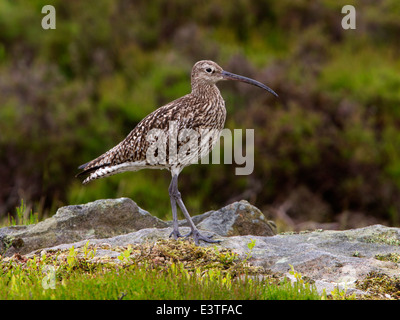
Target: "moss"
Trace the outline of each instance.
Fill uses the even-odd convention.
[[[364,280],[356,282],[356,288],[366,291],[368,294],[362,298],[369,299],[393,299],[400,300],[400,277],[391,277],[385,274],[376,272],[370,272]]]
[[[165,272],[177,266],[184,269],[189,274],[199,273],[203,274],[210,272],[221,275],[223,277],[227,276],[232,279],[246,277],[252,277],[265,280],[269,283],[277,285],[283,281],[284,276],[261,267],[253,266],[241,258],[232,250],[214,247],[200,247],[189,241],[161,240],[155,243],[137,244],[113,247],[108,244],[99,244],[93,245],[88,242],[85,246],[60,250],[38,250],[33,255],[23,256],[16,254],[11,257],[0,259],[0,268],[5,272],[16,267],[30,271],[32,267],[32,260],[34,265],[54,265],[57,269],[58,274],[63,278],[68,278],[77,273],[90,273],[96,270],[110,271],[124,269],[132,269],[144,267],[150,270]]]
[[[94,268],[97,265],[113,268],[116,266],[125,268],[136,265],[145,265],[151,269],[166,269],[175,264],[182,264],[187,271],[191,272],[199,269],[203,271],[213,269],[218,270],[223,274],[229,273],[233,278],[243,274],[250,275],[259,275],[263,277],[274,277],[270,271],[263,268],[250,265],[247,260],[243,260],[234,252],[228,249],[213,247],[200,247],[189,241],[160,240],[155,243],[137,244],[125,246],[111,246],[107,244],[93,245],[88,243],[83,247],[60,250],[51,250],[46,252],[39,250],[33,254],[40,260],[45,253],[47,263],[51,262],[61,266],[67,261],[72,251],[76,266],[83,266],[86,270],[90,264]],[[4,258],[8,261],[21,261],[17,255],[10,258]]]
[[[187,241],[159,241],[154,244],[130,245],[113,247],[108,244],[87,245],[76,249],[72,247],[65,250],[42,250],[28,256],[16,254],[12,257],[0,258],[0,299],[123,299],[154,299],[158,300],[195,299],[215,299],[219,300],[244,299],[320,299],[315,287],[306,283],[302,279],[293,283],[261,268],[252,267],[244,260],[240,260],[233,251],[215,248],[200,248]],[[46,284],[50,288],[58,290],[46,290]]]
[[[224,273],[231,273],[232,277],[243,273],[250,274],[261,274],[266,273],[264,269],[260,267],[255,267],[243,262],[232,250],[214,247],[200,247],[191,242],[185,241],[160,240],[153,244],[142,244],[133,246],[133,252],[141,252],[134,257],[135,263],[139,261],[155,267],[162,265],[168,266],[178,262],[182,263],[188,271],[193,271],[199,268],[202,270],[213,269],[217,269]]]
[[[0,254],[4,254],[10,247],[13,247],[17,249],[22,247],[24,244],[23,240],[21,238],[15,237],[8,235],[6,235],[1,238],[0,239]]]
[[[395,246],[400,246],[400,239],[398,238],[398,234],[393,230],[388,230],[388,231],[375,234],[372,235],[365,238],[364,241],[368,243],[378,243],[390,245]]]
[[[389,261],[397,263],[400,263],[400,254],[396,253],[390,253],[386,254],[379,254],[375,255],[375,258],[382,261]]]

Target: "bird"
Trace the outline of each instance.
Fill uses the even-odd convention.
[[[126,137],[123,141],[100,156],[78,167],[81,171],[77,176],[87,175],[82,183],[86,184],[93,180],[128,171],[137,171],[143,169],[166,169],[170,171],[172,177],[168,190],[170,199],[173,221],[171,236],[175,239],[192,236],[196,246],[201,241],[208,243],[216,243],[220,241],[201,234],[193,222],[185,205],[178,187],[178,178],[183,168],[191,164],[197,158],[202,158],[210,152],[218,141],[225,123],[226,115],[225,103],[216,83],[225,80],[239,81],[259,87],[278,97],[276,93],[269,87],[255,80],[223,70],[218,64],[210,60],[202,60],[195,63],[191,72],[191,92],[173,101],[162,106],[143,118]],[[209,132],[208,138],[193,147],[197,153],[187,147],[187,139],[178,139],[188,132],[194,134],[202,132]],[[181,235],[178,226],[177,204],[181,210],[189,225],[191,231],[186,235]],[[194,142],[199,136],[195,137]]]

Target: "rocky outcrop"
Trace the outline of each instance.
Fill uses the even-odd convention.
[[[165,222],[153,216],[141,208],[133,201],[127,198],[100,200],[81,205],[68,206],[60,208],[54,216],[34,225],[5,227],[0,229],[0,252],[8,256],[17,252],[24,254],[40,248],[76,242],[81,240],[94,239],[102,239],[134,232],[145,229],[158,228],[168,228],[165,232],[167,238],[172,231],[167,227],[172,226],[172,221]],[[252,234],[266,236],[275,234],[274,224],[266,219],[260,210],[245,201],[240,201],[227,206],[217,211],[212,211],[192,217],[199,229],[210,232],[217,236],[236,236]],[[186,221],[179,221],[182,226],[186,225]]]
[[[11,255],[17,252],[24,254],[37,249],[56,245],[64,243],[70,243],[85,239],[105,238],[137,231],[146,228],[164,228],[168,226],[167,223],[151,215],[146,211],[137,206],[135,202],[127,198],[121,198],[113,200],[99,200],[86,204],[61,207],[54,216],[34,225],[5,227],[0,229],[0,251],[7,255]]]
[[[276,227],[273,221],[268,221],[262,212],[257,208],[253,206],[246,201],[242,200],[231,204],[216,211],[211,211],[193,217],[193,221],[199,229],[209,231],[223,237],[248,235],[271,236],[276,234]],[[181,220],[179,224],[182,226],[188,226],[187,220]],[[172,222],[170,222],[170,226],[172,226]]]
[[[347,289],[347,293],[364,293],[354,287],[356,283],[371,273],[384,274],[400,282],[400,228],[392,228],[380,225],[374,225],[362,228],[342,231],[324,230],[317,230],[309,232],[275,234],[275,225],[256,208],[245,201],[239,201],[216,211],[212,211],[193,217],[194,222],[202,232],[222,241],[217,246],[231,249],[256,266],[261,266],[274,272],[288,274],[292,265],[295,270],[313,281],[320,291],[330,292],[337,286]],[[113,252],[113,247],[152,242],[162,239],[169,239],[172,221],[164,222],[140,208],[130,199],[123,198],[114,200],[101,200],[79,206],[71,206],[60,208],[54,216],[35,225],[0,228],[0,252],[8,256],[18,252],[25,254],[38,249],[67,249],[73,245],[77,247],[85,245],[89,238],[90,244],[110,244],[109,256],[119,256],[119,252]],[[185,221],[180,221],[181,234],[187,234],[190,230]],[[253,248],[248,246],[251,241],[255,244]],[[200,243],[204,246],[211,245]]]
[[[320,230],[309,232],[282,234],[271,237],[265,237],[251,236],[226,238],[222,245],[244,256],[248,254],[249,250],[247,245],[251,240],[255,240],[255,245],[251,253],[251,263],[258,266],[262,266],[273,271],[287,273],[293,267],[296,271],[313,280],[320,291],[324,289],[329,293],[337,286],[342,289],[348,289],[348,293],[357,292],[354,288],[357,281],[363,279],[369,274],[374,273],[387,275],[391,277],[396,277],[400,287],[400,228],[392,228],[380,225],[373,225],[367,227],[342,231],[326,230]]]
[[[289,272],[293,266],[294,270],[314,283],[320,293],[324,292],[329,294],[338,288],[349,295],[354,294],[364,295],[368,293],[357,288],[357,283],[363,281],[370,274],[384,275],[390,277],[394,283],[400,283],[400,229],[387,227],[380,225],[374,225],[368,227],[343,231],[320,230],[309,232],[281,234],[273,236],[257,236],[249,235],[243,236],[221,237],[213,233],[217,239],[223,240],[218,246],[230,249],[249,261],[252,265],[259,266],[278,274],[283,274],[295,280]],[[148,228],[139,231],[104,239],[92,239],[89,243],[93,245],[106,246],[110,249],[102,253],[110,257],[117,257],[121,253],[114,249],[132,244],[153,243],[160,239],[168,239],[172,228]],[[58,245],[44,250],[62,250],[69,249],[72,245],[76,248],[84,246],[88,240],[83,240],[75,243]],[[381,298],[398,298],[400,295],[393,296],[382,293]],[[182,227],[181,233],[186,233],[190,231],[189,227]],[[255,243],[254,247],[250,250],[248,244]],[[211,244],[200,244],[206,246]]]

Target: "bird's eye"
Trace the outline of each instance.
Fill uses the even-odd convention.
[[[206,72],[211,73],[212,73],[212,68],[208,68],[207,67]]]

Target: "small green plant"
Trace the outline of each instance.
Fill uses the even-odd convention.
[[[89,239],[84,246],[83,248],[84,258],[86,259],[90,259],[94,258],[94,257],[96,254],[96,247],[93,248],[95,249],[89,249]]]
[[[9,215],[8,224],[11,225],[23,225],[36,224],[38,221],[38,213],[33,213],[33,212],[32,208],[29,213],[23,199],[21,199],[21,203],[19,207],[16,207],[16,218],[13,218],[15,217]]]
[[[238,255],[237,254],[233,252],[228,251],[225,253],[220,253],[220,258],[221,262],[227,265],[229,265],[237,259],[238,259]]]
[[[222,264],[223,264],[227,266],[231,265],[234,261],[238,259],[238,254],[232,251],[225,251],[225,252],[218,250],[220,249],[216,246],[214,246],[214,252],[216,256],[218,256]]]
[[[133,249],[131,245],[128,245],[127,249],[122,252],[121,253],[118,257],[119,260],[122,261],[129,261],[130,256],[133,250]]]
[[[296,271],[293,266],[294,265],[289,264],[289,265],[291,269],[291,271],[289,271],[289,274],[293,276],[294,276],[295,279],[297,283],[303,284],[305,283],[303,277],[301,273]]]
[[[252,256],[253,248],[254,248],[256,244],[256,240],[255,239],[251,239],[251,240],[247,245],[247,246],[249,250],[250,251],[246,253],[246,257],[243,262],[246,263]]]
[[[353,295],[348,295],[347,292],[347,284],[342,291],[339,287],[339,285],[337,285],[331,292],[332,299],[337,300],[354,300],[356,297],[355,293],[351,294]]]
[[[72,246],[69,251],[67,258],[68,269],[71,270],[76,266],[78,262],[77,257],[77,250],[76,252],[74,246]]]
[[[295,279],[295,281],[291,284],[296,288],[298,288],[298,290],[315,290],[315,286],[313,284],[306,280],[306,278],[299,272],[294,269],[293,265],[289,264],[289,265],[291,269],[289,272],[289,274],[293,276]],[[322,300],[326,300],[326,293],[324,292],[321,297]]]

